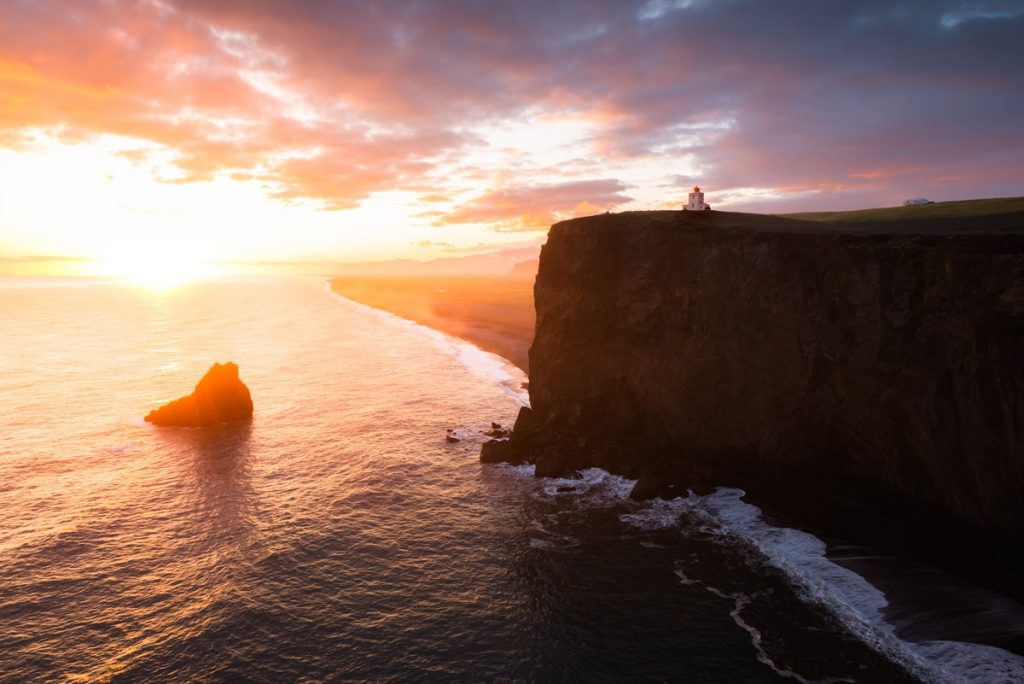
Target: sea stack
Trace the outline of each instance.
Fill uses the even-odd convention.
[[[158,426],[183,427],[196,427],[207,426],[250,418],[253,412],[253,404],[249,390],[240,379],[238,366],[233,362],[223,363],[215,363],[206,373],[196,385],[193,393],[170,402],[146,415],[144,420]]]

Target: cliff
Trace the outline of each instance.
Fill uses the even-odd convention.
[[[199,381],[191,394],[172,401],[157,409],[152,410],[143,419],[158,426],[179,427],[200,427],[249,418],[253,413],[253,404],[249,390],[240,378],[238,366],[233,362],[223,364],[215,363]]]
[[[522,410],[510,442],[485,444],[482,461],[534,461],[538,475],[563,475],[594,465],[638,479],[637,496],[669,495],[691,486],[734,485],[769,494],[791,482],[856,500],[868,509],[876,500],[921,520],[946,521],[1017,544],[1024,541],[1024,214],[1004,219],[993,232],[968,221],[930,232],[893,223],[879,226],[829,223],[747,214],[666,211],[594,216],[554,224],[541,255],[535,290],[537,329],[530,355],[532,409]]]

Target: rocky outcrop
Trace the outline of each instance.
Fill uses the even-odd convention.
[[[238,366],[231,362],[223,364],[215,363],[196,385],[192,394],[180,398],[152,411],[144,419],[158,426],[197,427],[219,424],[249,418],[253,413],[253,404],[249,390],[240,379]]]
[[[640,480],[637,495],[671,495],[692,486],[734,485],[765,492],[798,482],[865,502],[884,500],[910,515],[931,515],[1016,543],[1024,542],[1024,219],[989,234],[982,230],[905,233],[895,224],[882,229],[721,212],[633,212],[571,220],[554,225],[542,253],[535,289],[538,328],[530,353],[532,409],[521,410],[510,441],[484,444],[482,461],[536,462],[538,475],[564,475],[596,465]]]

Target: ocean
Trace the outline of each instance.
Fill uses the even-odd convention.
[[[898,682],[1024,682],[1024,659],[994,647],[938,639],[914,642],[900,636],[883,592],[826,554],[825,544],[804,532],[774,525],[733,488],[669,502],[630,502],[631,482],[596,469],[571,480],[537,480],[531,468],[478,463],[482,433],[493,420],[509,426],[528,397],[519,370],[472,345],[333,295],[322,280],[296,279],[198,284],[158,293],[117,284],[38,280],[3,281],[0,292],[0,682],[507,682]],[[206,429],[160,429],[141,420],[146,411],[190,391],[212,362],[236,361],[254,399],[255,415],[249,422]],[[448,429],[461,441],[445,442]]]

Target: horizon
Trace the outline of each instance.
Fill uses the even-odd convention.
[[[1024,25],[1024,9],[1010,2],[864,3],[836,8],[691,1],[462,7],[459,3],[426,3],[384,10],[359,4],[175,2],[17,3],[0,22],[0,181],[0,274],[117,276],[135,282],[169,282],[334,263],[421,262],[541,244],[550,223],[587,214],[679,208],[690,186],[700,184],[714,209],[774,214],[887,207],[920,195],[936,202],[1021,195],[1024,150],[1011,144],[1024,132],[1016,112],[1024,108],[1024,56],[1015,41]]]
[[[61,255],[0,256],[0,278],[42,278],[135,284],[151,290],[165,290],[191,283],[221,283],[236,280],[302,277],[332,278],[342,276],[397,276],[450,278],[454,277],[513,276],[512,268],[520,263],[536,261],[543,241],[532,243],[514,243],[508,247],[496,250],[493,245],[479,245],[467,248],[460,254],[418,256],[360,261],[320,260],[249,260],[231,259],[206,261],[201,271],[191,272],[185,277],[159,270],[153,274],[127,268],[119,272],[104,271],[105,262],[97,258]],[[745,213],[794,218],[808,216],[855,214],[892,209],[902,209],[904,204],[888,207],[868,207],[837,211],[827,209],[805,212],[776,213],[715,211],[717,213]],[[992,203],[1007,200],[1020,200],[1024,197],[992,197],[928,202],[931,206],[948,204],[981,202]],[[615,214],[634,212],[682,210],[677,208],[647,209],[640,208],[606,213]],[[496,265],[507,270],[494,271]],[[586,218],[582,215],[569,218]]]
[[[871,682],[1024,682],[1024,110],[1024,0],[119,0],[8,0],[0,13],[0,300],[6,317],[0,355],[0,644],[0,682],[560,681]]]

